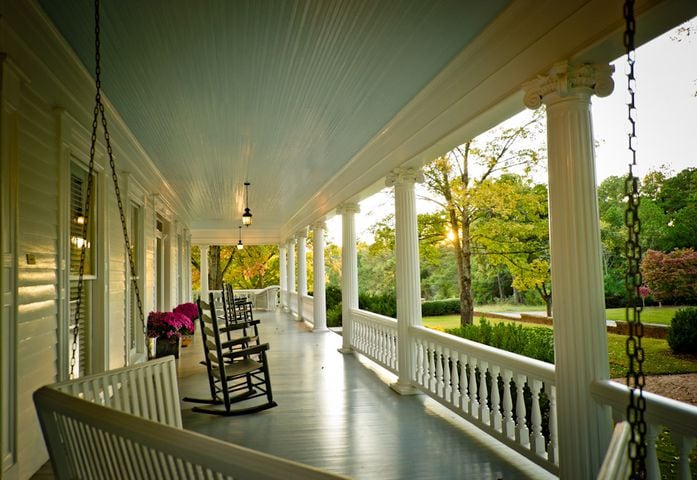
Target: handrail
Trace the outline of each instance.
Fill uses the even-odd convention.
[[[647,425],[646,439],[647,451],[646,461],[647,477],[651,480],[657,480],[661,478],[660,468],[657,457],[656,439],[662,428],[666,426],[670,431],[672,440],[678,451],[678,464],[677,479],[686,480],[691,478],[689,459],[691,453],[695,447],[695,439],[697,439],[697,407],[649,392],[644,391],[643,396],[646,403],[645,417]],[[609,380],[599,380],[591,383],[591,394],[599,404],[611,407],[615,418],[626,419],[630,390],[626,385]],[[633,393],[638,396],[638,392]]]
[[[646,402],[645,418],[648,422],[665,426],[673,432],[694,437],[697,437],[697,407],[644,390],[643,395]],[[628,403],[630,389],[626,385],[610,380],[601,380],[591,383],[591,392],[596,401],[601,404],[610,406],[618,412],[624,413]]]
[[[541,379],[553,383],[556,381],[555,376],[555,369],[553,364],[545,362],[522,355],[510,352],[459,337],[421,326],[410,327],[413,335],[420,336],[436,342],[448,348],[459,349],[465,348],[474,355],[482,359],[492,361],[499,365],[513,367],[517,372]]]
[[[358,309],[350,309],[351,323],[352,333],[351,338],[352,348],[393,373],[397,374],[398,363],[397,320],[389,317]]]

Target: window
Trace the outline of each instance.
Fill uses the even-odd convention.
[[[70,365],[73,356],[72,347],[74,335],[77,328],[77,339],[75,357],[75,366],[72,377],[78,377],[89,373],[90,365],[91,329],[93,322],[93,303],[92,298],[96,276],[96,217],[95,213],[97,192],[97,183],[93,177],[91,201],[89,208],[89,220],[85,215],[85,203],[87,195],[88,173],[85,168],[75,163],[71,163],[70,180],[70,226],[69,230],[70,268],[70,312],[68,333],[71,346],[68,352]],[[78,296],[78,282],[83,246],[85,254],[83,277],[83,286],[80,295],[80,315],[76,322],[76,312]],[[84,229],[86,220],[88,228],[86,233]]]
[[[141,280],[142,258],[142,217],[141,206],[131,201],[129,215],[129,240],[131,248],[131,254],[134,264],[134,270],[132,273],[130,265],[127,265],[128,292],[129,305],[127,310],[129,315],[128,326],[128,343],[129,357],[131,361],[136,361],[138,357],[143,355],[145,351],[145,342],[141,320],[141,312],[139,311],[134,280],[137,284],[142,298],[143,293]]]

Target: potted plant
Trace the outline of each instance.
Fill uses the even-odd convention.
[[[148,316],[147,327],[149,337],[155,339],[155,358],[172,355],[179,359],[179,339],[183,332],[188,331],[194,332],[193,321],[188,317],[182,313],[168,312],[150,312]]]
[[[199,318],[198,307],[193,303],[188,302],[179,305],[174,308],[173,312],[182,314],[188,317],[191,321],[191,329],[184,327],[181,332],[181,347],[187,347],[192,341],[195,328],[195,320]]]

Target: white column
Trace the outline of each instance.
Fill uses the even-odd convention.
[[[283,309],[287,308],[287,274],[286,272],[287,252],[285,244],[281,243],[279,246],[279,280],[281,292],[280,293],[281,308]]]
[[[420,270],[416,202],[414,184],[423,182],[423,173],[417,168],[397,168],[387,176],[386,185],[395,187],[395,244],[396,266],[397,316],[398,324],[398,381],[390,387],[401,394],[414,394],[418,392],[412,385],[414,362],[411,340],[410,327],[421,325],[420,280]]]
[[[355,216],[360,210],[358,204],[354,203],[346,203],[341,205],[337,208],[337,212],[342,215],[342,276],[341,280],[342,294],[342,346],[338,351],[347,354],[353,352],[351,345],[352,337],[352,324],[350,316],[350,309],[358,309],[357,252],[356,245]]]
[[[312,226],[313,242],[313,318],[314,327],[312,331],[317,332],[327,331],[326,320],[325,277],[324,246],[324,233],[326,226],[324,222],[317,222]]]
[[[553,305],[560,478],[595,478],[608,445],[611,432],[610,409],[598,405],[591,397],[590,388],[591,382],[608,378],[608,351],[605,318],[601,253],[590,101],[591,95],[605,96],[610,94],[614,85],[611,78],[612,68],[606,65],[588,65],[572,66],[564,62],[554,66],[549,73],[525,84],[525,105],[534,109],[545,103],[547,111],[550,241]]]
[[[307,295],[307,287],[306,246],[307,230],[305,228],[296,234],[298,262],[298,290],[297,301],[298,321],[304,321],[303,310],[303,297]]]
[[[287,302],[289,313],[290,311],[292,315],[292,299],[291,294],[296,291],[295,284],[295,248],[294,244],[295,242],[293,238],[288,240],[287,247],[287,255],[288,265],[287,270],[288,302]]]
[[[208,263],[209,245],[200,245],[200,295],[202,300],[207,303],[209,301],[208,294],[209,290],[208,273]]]

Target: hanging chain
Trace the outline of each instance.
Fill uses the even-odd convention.
[[[629,443],[629,456],[632,466],[631,479],[646,479],[646,446],[645,442],[647,430],[645,418],[646,403],[643,394],[645,379],[643,371],[644,351],[642,346],[643,326],[640,319],[642,308],[639,291],[642,284],[642,276],[640,271],[641,251],[639,240],[641,229],[641,222],[639,218],[639,209],[640,199],[638,179],[633,170],[637,165],[636,134],[635,77],[634,73],[635,59],[635,35],[634,0],[626,0],[624,6],[624,15],[626,26],[624,37],[624,44],[627,54],[628,69],[627,73],[628,109],[628,119],[630,128],[628,134],[628,146],[632,157],[625,183],[625,192],[627,199],[625,219],[628,235],[625,245],[625,254],[627,261],[627,269],[625,283],[628,299],[625,316],[629,329],[629,334],[626,341],[626,352],[629,362],[626,379],[627,385],[631,388],[629,404],[627,408],[627,418],[633,430]]]
[[[79,326],[82,303],[82,293],[84,282],[84,269],[85,265],[90,206],[92,195],[94,171],[94,162],[98,122],[98,117],[101,116],[101,122],[104,132],[105,139],[120,216],[121,223],[132,279],[133,287],[135,292],[141,325],[145,335],[146,330],[143,307],[136,275],[136,268],[127,229],[127,224],[119,187],[115,164],[107,126],[107,122],[101,97],[100,34],[100,12],[99,0],[95,0],[95,81],[96,91],[93,117],[88,174],[88,183],[85,202],[83,230],[77,292],[73,338],[70,366],[70,377],[74,377],[74,369],[76,362],[76,355],[79,333]]]

